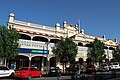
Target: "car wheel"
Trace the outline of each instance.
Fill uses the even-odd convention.
[[[31,80],[31,75],[28,75],[28,80]]]
[[[11,73],[10,78],[13,78],[14,77],[14,73]]]

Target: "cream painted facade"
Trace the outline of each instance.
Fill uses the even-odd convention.
[[[48,58],[48,62],[51,57],[55,57],[54,53],[52,52],[52,48],[55,47],[55,43],[51,43],[50,41],[54,39],[55,40],[68,37],[72,38],[74,42],[78,45],[78,53],[76,57],[77,62],[80,59],[78,58],[83,58],[85,62],[88,57],[87,55],[89,52],[89,50],[90,48],[86,46],[88,44],[93,41],[94,41],[95,38],[97,38],[103,42],[105,43],[105,44],[108,48],[109,49],[105,49],[105,54],[107,54],[107,56],[110,60],[112,57],[112,51],[114,50],[110,50],[110,47],[114,48],[118,45],[117,42],[118,41],[108,40],[104,37],[106,36],[102,37],[104,38],[100,37],[92,36],[85,33],[83,29],[79,30],[81,31],[79,33],[78,25],[74,25],[76,26],[67,23],[65,20],[63,23],[63,28],[60,27],[62,26],[58,23],[56,23],[55,27],[47,26],[33,23],[24,21],[18,20],[15,19],[15,16],[12,12],[9,17],[8,28],[13,28],[19,32],[20,34],[24,34],[30,37],[30,40],[20,39],[19,38],[19,42],[20,48],[37,49],[43,49],[43,47],[46,51],[47,49],[49,50],[49,54],[48,55],[38,54],[27,54],[19,53],[19,55],[24,55],[29,57],[29,59],[30,61],[32,57],[40,55]],[[44,38],[48,39],[48,42],[35,41],[33,39],[38,36],[40,37],[44,37]],[[60,67],[59,61],[60,60],[56,60],[59,62],[55,64],[58,64]],[[80,45],[79,47],[79,44],[82,44],[82,46]]]

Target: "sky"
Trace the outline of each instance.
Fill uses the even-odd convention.
[[[9,15],[11,12],[14,13],[15,17],[15,19],[25,21],[31,22],[48,26],[53,26],[54,28],[56,23],[60,23],[61,27],[63,26],[63,21],[66,21],[67,23],[75,25],[78,21],[79,19],[80,21],[80,28],[83,29],[84,29],[86,35],[87,34],[93,36],[102,37],[104,34],[106,37],[106,39],[110,39],[113,40],[117,38],[119,44],[120,42],[120,36],[119,32],[120,26],[120,0],[0,0],[0,25],[4,25],[8,26],[6,24],[9,20]]]

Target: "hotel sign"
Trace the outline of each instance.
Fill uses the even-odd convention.
[[[19,53],[25,53],[38,54],[49,54],[49,50],[44,50],[38,49],[34,49],[22,48],[18,48]]]

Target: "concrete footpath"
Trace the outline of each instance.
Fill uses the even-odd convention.
[[[120,80],[120,77],[116,77],[118,78],[106,79],[109,80]]]
[[[92,74],[86,74],[88,75],[84,74],[86,75],[80,75],[80,77],[76,80],[120,80],[120,75],[102,75],[98,74],[100,75],[97,74],[96,76]]]

